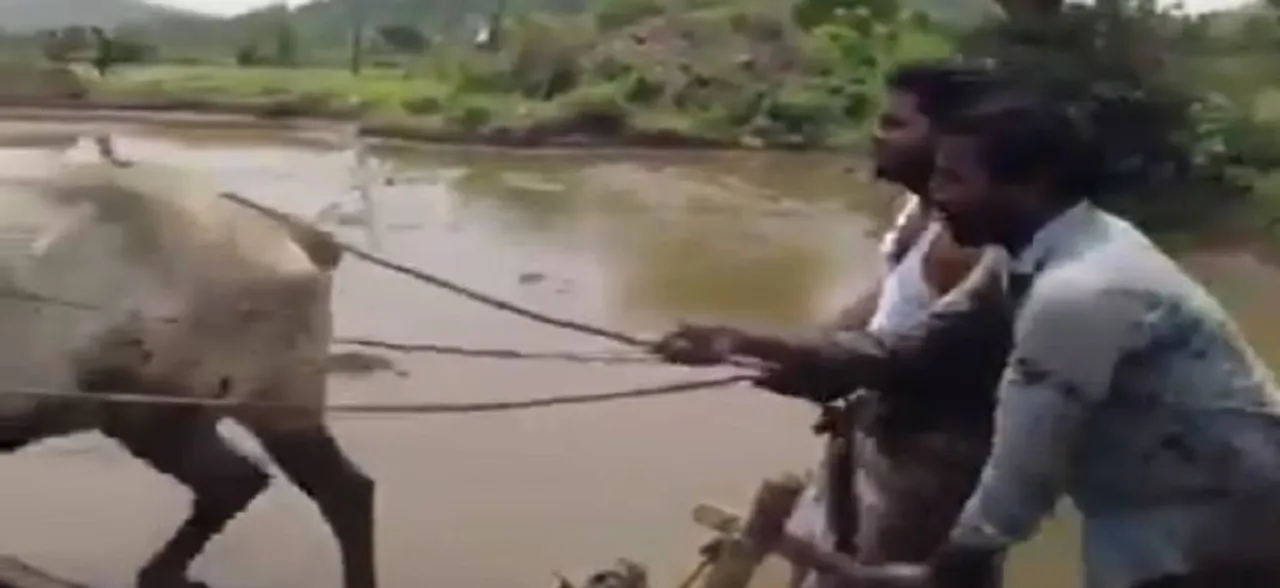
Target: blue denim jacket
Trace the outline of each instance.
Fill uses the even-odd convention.
[[[1029,537],[1063,494],[1069,496],[1083,516],[1086,585],[1090,588],[1125,588],[1160,575],[1181,573],[1201,563],[1231,556],[1280,556],[1280,401],[1272,375],[1252,351],[1226,313],[1202,287],[1128,222],[1083,203],[1049,223],[1015,261],[1015,269],[1035,273],[1016,315],[1014,349],[999,389],[993,453],[954,531],[955,540],[1004,548]]]

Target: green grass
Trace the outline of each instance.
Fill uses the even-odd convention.
[[[400,70],[378,69],[367,70],[357,77],[344,70],[323,68],[279,68],[259,67],[247,68],[212,65],[156,65],[123,67],[103,80],[93,80],[94,95],[102,98],[131,99],[163,98],[170,99],[233,100],[297,97],[317,97],[333,103],[365,104],[373,114],[406,114],[405,106],[421,100],[442,97],[450,90],[446,84],[427,78],[406,78]]]
[[[123,66],[102,79],[86,69],[79,70],[91,89],[92,98],[117,102],[148,102],[189,104],[195,109],[229,105],[250,111],[275,109],[282,103],[290,116],[321,115],[344,112],[358,112],[364,122],[383,129],[394,128],[416,138],[462,137],[483,129],[504,129],[517,134],[540,126],[573,128],[573,120],[610,113],[625,120],[631,135],[659,134],[690,139],[687,143],[710,141],[727,145],[740,142],[739,131],[709,123],[717,110],[682,111],[663,104],[630,104],[625,98],[626,86],[618,82],[593,81],[546,101],[522,97],[517,93],[467,87],[458,75],[445,72],[407,74],[401,69],[367,69],[357,77],[342,69],[313,67],[283,68],[261,67],[242,68],[230,65],[167,64]],[[848,136],[838,136],[835,140],[852,141]],[[746,145],[761,145],[742,141]]]

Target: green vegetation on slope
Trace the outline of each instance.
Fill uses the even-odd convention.
[[[128,23],[144,22],[156,19],[190,13],[140,0],[0,0],[0,30],[12,33],[24,33],[39,30],[74,25],[113,27]]]
[[[316,43],[341,43],[347,41],[354,7],[358,6],[363,20],[373,26],[397,24],[412,27],[428,33],[458,40],[469,40],[486,17],[498,10],[512,15],[535,13],[557,15],[567,15],[610,11],[601,5],[619,3],[602,0],[363,0],[357,4],[344,0],[314,0],[302,4],[291,11],[291,20],[301,37]],[[904,0],[903,7],[922,12],[939,21],[970,26],[997,13],[993,0]],[[206,31],[221,30],[230,31],[272,16],[279,8],[271,6],[223,20],[221,27],[209,21]],[[165,44],[188,41],[181,32],[166,31],[161,27],[153,27],[154,33],[165,37],[156,40]],[[792,0],[752,0],[751,4],[760,8],[785,9],[792,4]],[[678,0],[672,3],[678,7],[696,8],[703,3],[699,0]],[[631,3],[634,9],[645,11],[641,3]]]
[[[256,13],[260,19],[233,50],[187,58],[206,62],[201,66],[123,68],[94,83],[95,96],[102,99],[258,102],[275,112],[362,113],[374,127],[399,134],[437,138],[466,138],[509,144],[560,142],[812,146],[855,141],[882,92],[878,85],[885,69],[903,60],[945,56],[953,50],[949,41],[927,18],[887,1],[878,7],[841,10],[843,0],[807,0],[793,7],[771,0],[698,0],[692,4],[644,0],[608,0],[596,3],[593,12],[566,14],[512,12],[499,18],[495,43],[479,46],[430,38],[410,27],[379,27],[371,37],[365,60],[372,66],[357,78],[337,72],[343,44],[317,44],[294,23],[316,6]]]
[[[1104,203],[1157,232],[1203,235],[1205,226],[1220,229],[1213,237],[1255,239],[1259,229],[1268,230],[1280,213],[1280,121],[1267,113],[1274,100],[1280,57],[1280,0],[1253,7],[1247,18],[1233,19],[1223,15],[1192,17],[1161,8],[1146,0],[1108,0],[1092,6],[1060,5],[1042,13],[981,26],[960,42],[966,53],[991,57],[1024,74],[1073,105],[1091,126],[1102,149]]]

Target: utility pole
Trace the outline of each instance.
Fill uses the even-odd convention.
[[[366,20],[365,0],[347,0],[349,9],[349,15],[352,26],[351,35],[350,60],[350,71],[353,76],[360,76],[362,67],[364,44],[364,36]]]
[[[507,0],[498,0],[496,7],[489,17],[487,26],[489,35],[488,42],[488,48],[493,51],[497,51],[501,49],[504,41],[503,34],[503,26],[507,9]]]

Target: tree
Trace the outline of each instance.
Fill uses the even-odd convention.
[[[117,36],[112,41],[111,65],[141,63],[155,59],[159,50],[155,45],[139,39]]]
[[[426,51],[430,44],[426,36],[416,28],[406,25],[384,25],[377,29],[378,36],[393,52],[412,55],[420,54]]]
[[[592,10],[598,28],[603,31],[617,30],[633,24],[647,18],[661,14],[665,9],[664,3],[659,0],[599,0]]]
[[[1065,4],[1065,0],[997,0],[997,2],[1008,19],[1012,21],[1024,21],[1030,19],[1049,19],[1062,14]],[[1100,6],[1109,3],[1114,3],[1116,0],[1098,0],[1097,4]]]
[[[498,0],[494,9],[488,16],[482,37],[477,39],[479,48],[489,51],[499,51],[503,46],[505,33],[504,28],[506,22],[507,0]]]
[[[1213,43],[1211,24],[1211,20],[1203,16],[1193,16],[1183,20],[1178,31],[1178,40],[1184,46],[1196,50],[1211,50]]]
[[[40,33],[41,39],[41,51],[44,57],[49,61],[54,63],[63,64],[67,63],[70,59],[72,48],[65,43],[58,30],[50,30]]]
[[[296,31],[287,17],[282,17],[275,28],[274,34],[275,64],[279,66],[294,66],[298,64],[298,44]]]
[[[91,48],[91,38],[87,29],[79,26],[73,26],[60,29],[47,30],[41,33],[41,51],[45,58],[52,62],[63,64],[73,61],[78,54],[86,52]]]
[[[351,25],[350,56],[349,70],[352,75],[357,76],[361,73],[363,62],[363,54],[365,47],[364,37],[366,25],[366,0],[346,0],[348,4],[349,16]]]
[[[245,43],[236,50],[235,60],[238,66],[245,67],[250,67],[264,64],[267,60],[263,58],[260,51],[256,45],[252,43]]]
[[[94,41],[95,49],[95,54],[92,60],[92,65],[101,77],[105,77],[111,69],[120,64],[142,62],[152,58],[157,51],[156,47],[137,39],[132,39],[121,36],[111,37],[101,27],[90,27],[90,33]]]
[[[1101,202],[1150,229],[1162,230],[1203,224],[1212,214],[1232,210],[1223,204],[1223,195],[1242,195],[1249,187],[1234,170],[1244,161],[1256,161],[1264,151],[1247,143],[1259,127],[1247,111],[1191,82],[1188,73],[1193,67],[1169,50],[1169,42],[1179,36],[1178,17],[1150,0],[1098,0],[1092,5],[1041,0],[1000,0],[1009,18],[989,26],[972,40],[964,53],[974,57],[990,57],[1044,88],[1084,120],[1100,153],[1080,174],[1092,182]]]
[[[1277,26],[1280,27],[1280,0],[1267,0],[1265,5]]]

